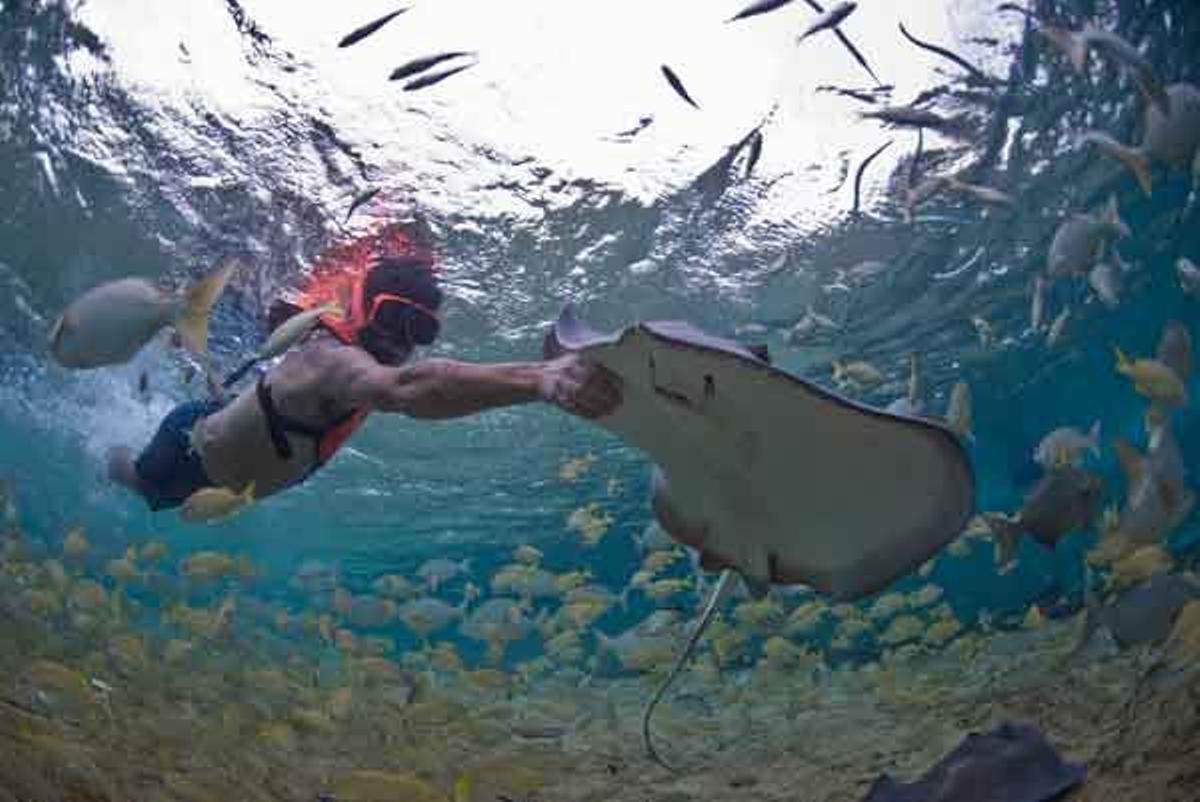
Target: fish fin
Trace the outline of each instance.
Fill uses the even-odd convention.
[[[1126,487],[1130,489],[1138,487],[1145,473],[1146,465],[1146,459],[1133,445],[1123,438],[1117,436],[1113,441],[1113,446],[1120,466],[1126,482]]]
[[[832,379],[835,384],[842,384],[845,380],[845,365],[839,360],[832,360],[832,366],[833,374]]]
[[[649,701],[643,711],[642,722],[642,735],[644,748],[648,756],[655,762],[669,770],[674,771],[659,755],[653,746],[650,730],[650,722],[654,709],[682,670],[695,648],[700,638],[711,622],[719,605],[726,595],[736,574],[732,569],[726,569],[721,575],[711,595],[700,620],[675,664]]]
[[[189,287],[184,295],[182,307],[174,325],[186,346],[194,353],[201,356],[207,353],[209,319],[214,306],[224,290],[229,280],[241,264],[232,260],[226,263],[201,281]]]
[[[1151,196],[1153,191],[1153,179],[1149,159],[1141,149],[1124,145],[1103,132],[1090,131],[1081,136],[1080,143],[1092,143],[1103,153],[1123,164],[1134,176],[1145,195]],[[1115,222],[1124,227],[1118,216]],[[1114,222],[1106,216],[1106,222]]]
[[[1017,548],[1020,537],[1023,533],[1023,528],[1018,521],[1009,516],[991,513],[985,513],[983,517],[985,521],[991,529],[996,540],[994,553],[996,566],[999,573],[1006,574],[1015,566]]]
[[[1089,432],[1088,438],[1089,444],[1089,449],[1095,457],[1099,457],[1100,449],[1100,442],[1102,427],[1101,421],[1098,418],[1093,424]]]
[[[51,352],[57,352],[60,341],[62,337],[70,328],[67,318],[66,313],[57,318],[52,327],[49,333],[48,338],[49,345]]]
[[[1116,362],[1116,372],[1127,375],[1132,367],[1132,363],[1119,347],[1114,346],[1114,351]]]

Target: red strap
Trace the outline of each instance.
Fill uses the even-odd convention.
[[[369,414],[368,410],[361,410],[353,413],[340,423],[331,428],[321,439],[318,445],[318,464],[322,465],[329,461],[349,439],[363,423]]]

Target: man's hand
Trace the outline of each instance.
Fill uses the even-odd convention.
[[[554,405],[569,413],[590,419],[603,417],[613,412],[622,401],[621,378],[601,365],[586,363],[575,355],[568,355],[542,363],[542,372],[539,381],[539,393],[543,401]]]

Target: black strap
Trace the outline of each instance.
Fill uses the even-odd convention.
[[[325,431],[288,417],[279,412],[264,379],[260,378],[256,385],[256,395],[264,414],[269,434],[277,454],[282,460],[290,460],[294,453],[287,435],[292,433],[310,437],[319,442],[324,435]]]

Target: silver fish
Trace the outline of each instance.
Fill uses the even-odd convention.
[[[416,91],[436,84],[458,73],[475,66],[476,62],[461,65],[440,71],[426,74],[407,82],[402,87],[403,91]]]
[[[1081,30],[1076,32],[1044,24],[1038,29],[1040,33],[1063,51],[1074,68],[1081,73],[1085,70],[1089,50],[1094,49],[1134,70],[1139,87],[1149,100],[1165,113],[1169,113],[1171,109],[1171,99],[1152,66],[1133,45],[1117,34],[1101,29],[1092,21],[1087,21]]]
[[[71,303],[55,323],[50,334],[50,350],[57,363],[69,368],[86,369],[127,362],[165,326],[173,325],[187,348],[201,357],[207,354],[208,322],[212,309],[238,265],[230,262],[179,295],[167,293],[143,279],[131,278],[111,282],[92,289]]]
[[[1101,422],[1097,420],[1086,435],[1072,427],[1061,427],[1054,430],[1041,440],[1034,452],[1033,460],[1047,470],[1068,466],[1078,466],[1084,451],[1089,451],[1095,456],[1099,457],[1101,426]]]
[[[759,0],[744,8],[726,21],[728,23],[771,12],[786,5],[793,0]]]
[[[408,10],[407,8],[402,8],[385,15],[358,28],[345,36],[339,41],[338,46],[340,48],[348,47],[366,38],[384,26],[396,17]]]
[[[1101,302],[1110,309],[1114,309],[1119,305],[1121,288],[1120,275],[1116,268],[1108,262],[1100,262],[1088,273],[1088,280],[1089,284]]]
[[[1093,143],[1100,151],[1117,160],[1132,172],[1146,195],[1151,195],[1153,190],[1152,163],[1161,163],[1175,167],[1195,169],[1195,160],[1200,149],[1200,88],[1188,83],[1177,83],[1167,87],[1166,92],[1170,99],[1170,113],[1165,113],[1156,105],[1146,107],[1142,143],[1136,147],[1123,145],[1105,133],[1090,130],[1081,137],[1081,143]]]
[[[967,183],[955,177],[949,177],[944,180],[946,188],[965,194],[985,204],[1008,207],[1013,207],[1017,204],[1013,197],[999,190],[986,186]]]
[[[1128,237],[1132,232],[1120,217],[1115,197],[1111,197],[1103,213],[1099,216],[1088,214],[1077,214],[1062,223],[1057,230],[1050,246],[1047,262],[1047,273],[1053,279],[1075,274],[1084,274],[1090,271],[1103,256],[1109,240],[1112,236]]]
[[[1182,291],[1200,301],[1200,269],[1189,259],[1185,257],[1178,259],[1176,263],[1176,272]]]
[[[1055,318],[1052,322],[1048,330],[1046,342],[1048,347],[1052,348],[1058,343],[1065,331],[1066,327],[1071,315],[1071,311],[1069,307],[1063,309]]]
[[[1045,282],[1044,278],[1039,274],[1034,276],[1030,313],[1031,319],[1030,330],[1036,333],[1040,332],[1044,322]]]
[[[822,14],[796,39],[797,44],[803,41],[808,37],[821,31],[835,28],[856,10],[857,3],[848,1],[838,3],[827,10]]]

